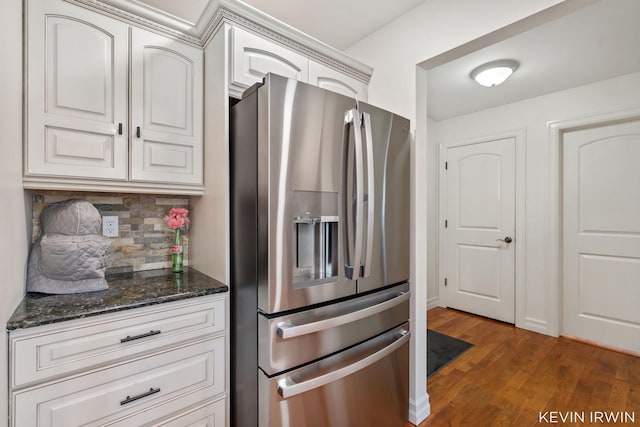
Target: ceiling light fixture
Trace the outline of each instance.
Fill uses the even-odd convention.
[[[487,87],[491,87],[496,86],[504,82],[518,67],[518,62],[511,60],[497,60],[479,66],[472,70],[470,74],[471,78],[481,85]]]

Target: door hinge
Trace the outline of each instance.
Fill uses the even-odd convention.
[[[444,281],[444,285],[447,286],[448,285],[447,280],[447,278],[445,278]]]
[[[448,220],[445,220],[445,228],[449,227],[448,226]]]
[[[445,170],[449,169],[448,168],[448,162],[445,162]]]

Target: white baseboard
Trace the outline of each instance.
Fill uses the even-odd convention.
[[[435,307],[439,306],[439,297],[437,296],[435,297],[434,297],[427,299],[427,310],[429,310]]]
[[[429,397],[426,392],[423,396],[421,396],[417,402],[412,399],[409,405],[409,420],[412,424],[417,425],[426,419],[430,414],[430,406]]]

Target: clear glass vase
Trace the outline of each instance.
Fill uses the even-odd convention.
[[[178,273],[183,271],[183,249],[182,242],[181,229],[177,227],[176,231],[174,243],[171,247],[172,263],[172,272]]]

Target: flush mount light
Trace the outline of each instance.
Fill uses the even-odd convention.
[[[482,86],[491,87],[496,86],[504,82],[518,67],[518,62],[511,60],[497,60],[479,66],[472,70],[470,74],[470,77]]]

